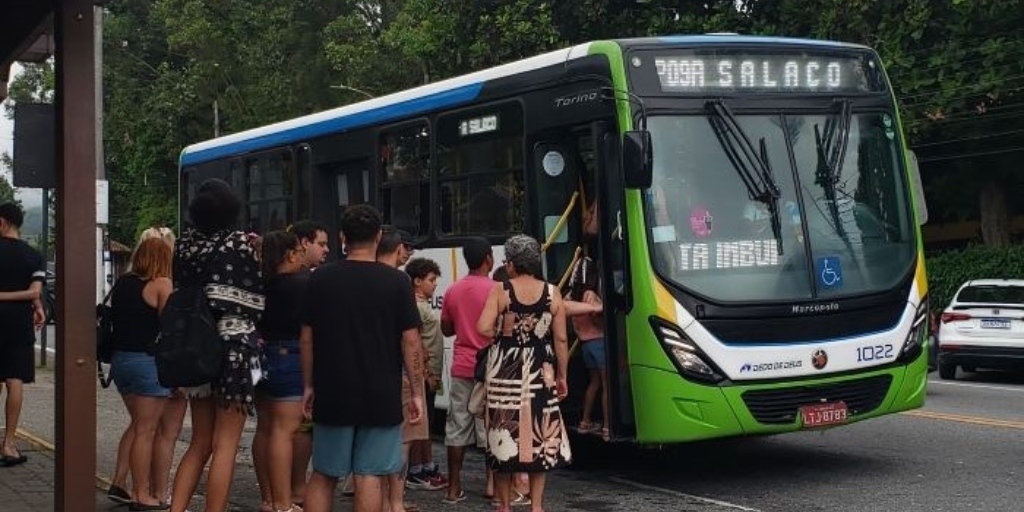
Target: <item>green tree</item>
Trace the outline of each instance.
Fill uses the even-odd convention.
[[[0,175],[0,204],[11,202],[20,205],[20,201],[17,200],[15,196],[15,189],[8,181],[4,175]]]

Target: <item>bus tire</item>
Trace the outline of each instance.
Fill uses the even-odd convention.
[[[951,363],[943,362],[939,362],[939,374],[941,379],[948,380],[955,380],[956,377],[957,365]]]

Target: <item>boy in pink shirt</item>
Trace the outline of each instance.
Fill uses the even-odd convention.
[[[461,471],[466,447],[472,445],[483,446],[486,440],[481,424],[468,410],[469,397],[474,384],[474,372],[477,352],[493,341],[477,333],[476,325],[494,283],[489,276],[494,264],[491,246],[488,240],[478,237],[467,240],[463,248],[463,255],[470,270],[468,274],[450,287],[445,294],[441,314],[441,329],[445,336],[455,336],[449,391],[449,405],[446,424],[446,439],[449,473],[449,487],[444,501],[450,503],[462,501],[466,496],[461,487]]]

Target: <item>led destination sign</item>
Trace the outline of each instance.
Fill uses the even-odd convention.
[[[652,60],[663,92],[674,93],[756,92],[784,93],[855,93],[884,91],[877,66],[873,60],[858,56],[793,54],[756,54],[750,53],[677,51],[669,55],[657,55]]]

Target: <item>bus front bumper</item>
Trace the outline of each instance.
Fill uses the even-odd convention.
[[[849,423],[900,411],[921,407],[924,402],[928,368],[926,357],[919,357],[908,365],[894,366],[825,378],[780,382],[761,381],[753,384],[703,385],[684,380],[678,373],[655,368],[636,366],[631,368],[634,390],[643,389],[633,398],[637,425],[637,442],[644,444],[676,443],[732,436],[776,434],[801,430],[803,426],[799,412],[800,406],[843,400],[849,409]]]

